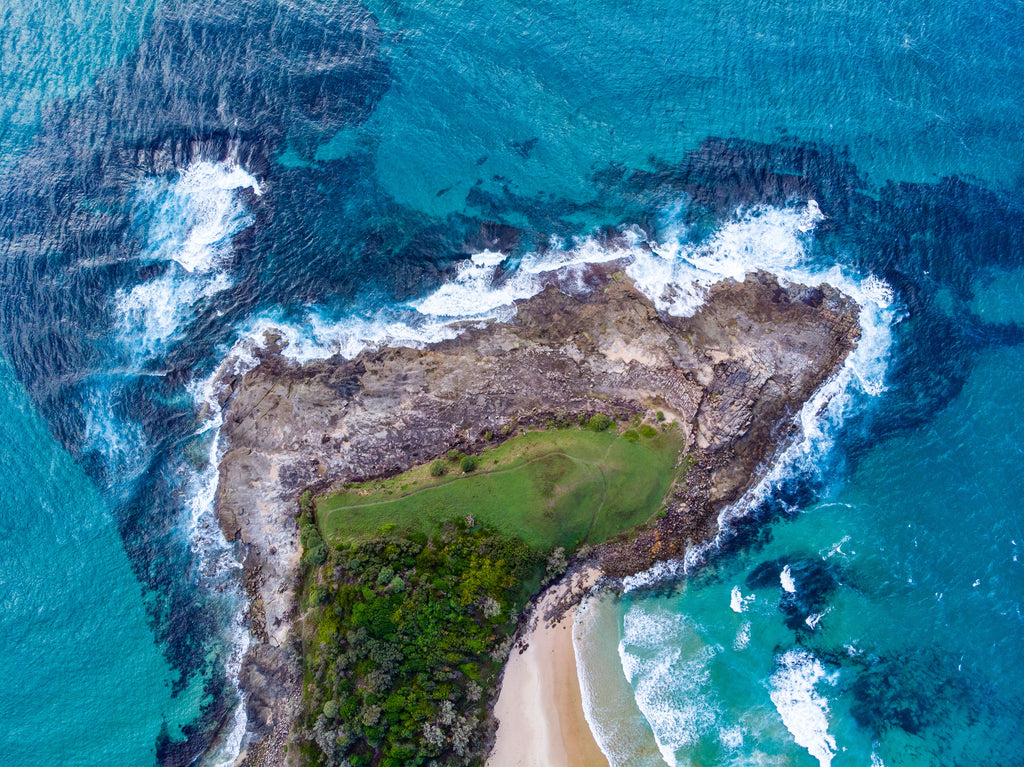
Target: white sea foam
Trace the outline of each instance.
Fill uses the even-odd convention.
[[[727,750],[738,750],[743,746],[744,740],[744,732],[742,728],[734,725],[735,726],[723,727],[719,732],[719,741]]]
[[[819,684],[826,680],[826,670],[816,656],[804,649],[794,648],[783,654],[778,660],[778,667],[770,678],[771,688],[770,697],[783,722],[797,743],[808,751],[811,756],[817,759],[821,767],[828,767],[836,753],[836,740],[828,731],[829,702],[818,691]]]
[[[450,318],[467,318],[479,316],[492,316],[494,312],[502,310],[510,311],[516,300],[527,298],[538,292],[536,275],[524,269],[513,272],[503,281],[495,281],[496,271],[505,258],[504,254],[484,251],[459,264],[455,277],[432,293],[409,304],[423,315]]]
[[[578,610],[572,633],[584,715],[599,747],[612,767],[665,767],[658,745],[648,724],[637,706],[634,693],[623,673],[619,653],[617,605],[614,600],[600,594],[584,601]]]
[[[813,199],[806,206],[789,208],[763,207],[755,209],[724,225],[708,239],[699,243],[690,242],[685,228],[677,227],[662,243],[653,245],[651,250],[636,249],[634,261],[625,269],[642,291],[652,299],[661,310],[676,316],[689,316],[699,308],[711,286],[724,279],[743,281],[746,275],[762,269],[788,280],[801,281],[793,278],[799,273],[810,273],[807,268],[806,237],[824,217]],[[819,279],[807,283],[818,284]]]
[[[805,623],[812,631],[816,630],[822,619],[834,609],[831,606],[821,613],[814,613],[810,615],[805,619]]]
[[[756,595],[752,594],[746,597],[743,596],[739,586],[734,586],[730,593],[730,608],[737,613],[742,613],[746,611],[749,604],[756,600]]]
[[[122,487],[110,487],[111,492],[120,493],[128,489],[129,484],[146,468],[147,437],[139,424],[125,421],[117,417],[113,405],[113,392],[109,381],[100,379],[89,391],[83,404],[85,420],[83,437],[87,445],[101,456],[111,478],[116,478]]]
[[[233,282],[227,274],[218,273],[209,279],[182,277],[173,269],[149,281],[138,284],[127,291],[119,290],[115,296],[122,339],[132,350],[136,359],[145,360],[153,359],[167,348],[168,342],[177,338],[183,322],[195,316],[196,310],[205,300],[230,287]]]
[[[846,535],[838,542],[834,544],[822,555],[824,559],[831,558],[838,555],[843,558],[851,557],[856,553],[852,551],[844,551],[843,546],[851,542],[851,536]]]
[[[176,261],[186,272],[208,272],[218,267],[231,253],[231,236],[252,223],[236,192],[240,189],[251,189],[257,196],[263,193],[257,180],[242,168],[232,163],[197,161],[192,164],[174,180],[150,179],[139,189],[140,204],[153,207],[147,230],[147,255],[154,260]]]
[[[745,610],[745,606],[743,602],[742,594],[739,586],[734,586],[731,591],[730,598],[730,608],[737,613],[741,613]]]
[[[238,189],[251,189],[257,196],[262,191],[256,179],[235,164],[198,161],[191,165],[175,179],[150,179],[138,190],[136,220],[145,230],[145,243],[139,258],[147,263],[164,263],[164,269],[158,276],[127,289],[119,290],[114,296],[119,338],[127,354],[138,366],[159,357],[168,349],[168,343],[179,338],[181,328],[196,315],[209,298],[231,287],[233,281],[226,270],[235,235],[253,223],[238,195]]]
[[[278,336],[287,344],[282,353],[286,357],[301,363],[337,355],[350,360],[365,349],[387,346],[406,346],[417,348],[457,336],[466,325],[457,325],[445,318],[433,318],[414,315],[400,309],[386,308],[362,315],[354,315],[333,319],[314,307],[298,318],[282,318],[271,312],[254,319],[242,331],[241,338],[231,353],[263,346],[268,333]]]
[[[744,621],[737,633],[733,643],[733,649],[737,651],[746,649],[749,645],[751,637],[752,624],[749,620],[748,621]]]
[[[791,593],[796,593],[796,586],[792,574],[790,566],[786,564],[780,573],[780,584],[784,591]]]
[[[619,648],[620,660],[627,679],[633,687],[637,705],[650,725],[664,761],[671,767],[678,765],[676,753],[719,731],[722,713],[711,679],[710,664],[721,648],[703,643],[683,616],[665,612],[655,612],[636,605],[625,614]]]

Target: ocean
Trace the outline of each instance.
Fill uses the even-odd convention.
[[[236,678],[247,645],[239,550],[223,540],[213,516],[220,416],[210,377],[228,354],[247,355],[272,328],[295,360],[347,355],[380,343],[423,343],[457,333],[453,321],[510,317],[511,301],[539,290],[538,272],[623,257],[625,270],[665,313],[693,313],[709,283],[764,268],[794,282],[831,282],[861,304],[862,341],[844,368],[799,415],[799,436],[763,470],[756,489],[722,516],[720,537],[679,561],[631,579],[623,596],[590,601],[574,634],[588,719],[612,765],[1008,765],[1021,763],[1022,590],[1021,401],[1024,350],[1024,5],[998,2],[524,2],[189,0],[4,0],[0,44],[0,525],[4,531],[0,564],[0,765],[232,764],[246,723]],[[607,248],[610,231],[630,243],[625,252]]]

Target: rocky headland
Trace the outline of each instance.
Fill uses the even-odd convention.
[[[685,481],[674,487],[657,522],[594,549],[590,560],[609,576],[637,573],[716,535],[719,513],[748,489],[796,428],[794,414],[843,363],[859,338],[856,303],[829,286],[784,285],[763,272],[713,286],[701,308],[691,318],[666,317],[613,265],[589,268],[569,289],[552,275],[547,289],[517,304],[513,319],[471,325],[455,338],[417,349],[400,347],[367,351],[352,360],[336,358],[299,365],[284,357],[280,343],[270,338],[257,366],[239,376],[226,364],[222,375],[225,443],[216,508],[226,537],[245,544],[251,630],[255,640],[241,672],[249,719],[248,746],[238,761],[243,764],[285,764],[284,745],[298,707],[300,685],[292,627],[301,550],[295,518],[298,496],[309,488],[319,493],[342,483],[398,473],[455,449],[471,453],[530,426],[601,412],[623,418],[661,413],[682,433],[691,465]]]

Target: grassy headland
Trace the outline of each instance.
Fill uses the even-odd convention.
[[[474,457],[456,453],[388,479],[348,486],[323,498],[302,497],[299,520],[303,549],[302,621],[304,685],[303,726],[309,737],[302,749],[311,764],[356,766],[477,765],[486,757],[493,728],[489,713],[490,697],[512,641],[519,612],[543,582],[564,572],[567,551],[602,541],[648,520],[657,512],[679,470],[682,441],[676,430],[639,425],[620,434],[604,416],[590,420],[590,428],[562,428],[524,433]]]
[[[353,541],[376,535],[384,525],[429,530],[445,520],[471,517],[507,535],[519,537],[535,548],[545,550],[557,545],[570,550],[583,543],[596,544],[646,521],[658,510],[675,476],[683,441],[675,430],[658,431],[648,426],[619,435],[616,429],[561,428],[525,433],[481,454],[469,472],[463,470],[460,454],[443,462],[444,473],[437,476],[439,465],[425,464],[390,479],[355,485],[317,501],[317,520],[326,539]]]

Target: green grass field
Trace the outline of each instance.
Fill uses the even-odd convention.
[[[632,441],[617,434],[614,429],[602,432],[570,428],[526,433],[480,455],[477,470],[464,475],[457,462],[448,462],[446,476],[432,477],[427,464],[393,478],[348,488],[317,501],[317,520],[327,539],[354,541],[377,534],[384,525],[432,530],[438,522],[473,515],[477,522],[523,538],[528,544],[543,549],[558,545],[571,549],[584,543],[596,544],[649,519],[659,508],[675,476],[682,443],[676,430],[664,431]]]

